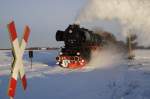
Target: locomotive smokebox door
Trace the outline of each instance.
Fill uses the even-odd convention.
[[[31,49],[29,52],[29,58],[33,58],[33,51]]]

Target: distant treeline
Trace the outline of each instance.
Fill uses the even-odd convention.
[[[24,49],[27,50],[57,50],[61,48],[54,47],[50,48],[52,47],[31,47],[29,48]],[[135,45],[137,46],[133,46],[133,49],[150,49],[150,45],[149,47],[139,46]],[[0,48],[0,50],[11,50],[11,48]]]
[[[150,49],[150,46],[148,47],[141,46],[137,46],[133,49]]]
[[[24,49],[27,50],[58,50],[60,48],[52,47],[54,48],[46,47],[32,47]],[[11,48],[0,48],[0,50],[11,50]]]

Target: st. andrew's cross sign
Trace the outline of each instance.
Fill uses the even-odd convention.
[[[19,75],[19,77],[21,80],[24,91],[25,90],[27,86],[27,82],[25,74],[25,71],[23,65],[23,61],[22,59],[26,45],[29,37],[30,31],[29,27],[27,25],[24,29],[24,34],[22,40],[22,41],[20,44],[17,37],[17,34],[14,21],[10,22],[8,25],[8,29],[10,36],[12,49],[14,54],[14,61],[13,63],[15,64],[12,64],[12,73],[10,79],[8,91],[8,95],[13,98],[15,95],[16,88],[18,75]]]

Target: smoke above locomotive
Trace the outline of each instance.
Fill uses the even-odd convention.
[[[59,41],[63,41],[65,46],[61,48],[61,50],[58,56],[56,57],[57,63],[58,64],[63,67],[70,68],[77,68],[85,66],[91,59],[91,57],[92,51],[99,50],[100,50],[107,45],[112,43],[112,44],[116,42],[116,40],[114,36],[110,33],[106,32],[100,33],[102,34],[97,34],[92,31],[89,30],[84,28],[81,28],[80,25],[76,24],[71,24],[73,25],[70,25],[63,31],[58,30],[56,33],[56,40]]]

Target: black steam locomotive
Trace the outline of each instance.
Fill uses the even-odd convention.
[[[91,58],[91,52],[96,49],[101,48],[102,44],[102,37],[100,35],[96,34],[89,30],[84,28],[80,28],[80,26],[76,24],[72,24],[74,25],[69,25],[69,27],[64,31],[60,31],[59,29],[56,33],[56,40],[59,41],[63,41],[65,46],[62,48],[59,54],[56,58],[58,64],[63,67],[70,68],[77,68],[85,66],[85,64],[89,62]]]

